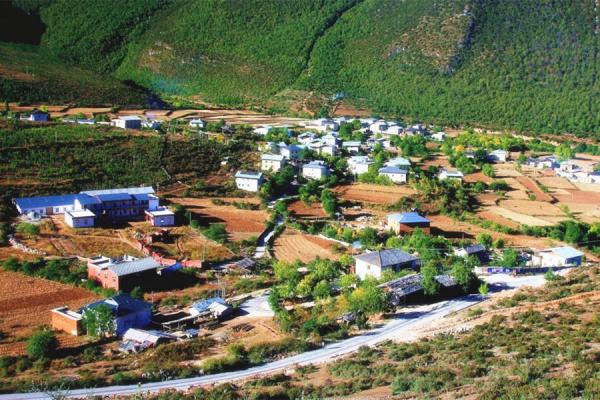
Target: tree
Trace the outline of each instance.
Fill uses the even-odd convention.
[[[462,287],[463,291],[468,292],[477,281],[477,277],[474,272],[474,265],[476,265],[476,261],[470,258],[466,260],[462,260],[458,261],[452,265],[451,274],[455,281]]]
[[[505,249],[502,257],[500,261],[500,265],[504,267],[511,268],[517,267],[520,263],[519,256],[517,251],[513,249]]]
[[[26,349],[28,355],[33,359],[40,359],[50,357],[55,351],[58,347],[58,342],[53,332],[49,330],[43,330],[34,333],[27,342]]]
[[[485,283],[481,283],[478,290],[480,295],[487,295],[489,291],[489,287],[488,287],[487,283],[483,282]]]
[[[493,240],[492,236],[486,233],[480,233],[482,234],[478,234],[476,238],[477,242],[478,243],[489,249],[492,245],[493,244]]]
[[[582,236],[582,232],[580,226],[577,222],[573,221],[567,221],[566,223],[566,227],[564,236],[564,240],[569,243],[578,243]]]
[[[321,192],[321,198],[322,206],[324,210],[330,217],[334,216],[337,210],[338,206],[338,202],[337,197],[331,190],[326,189]]]
[[[384,311],[387,304],[387,299],[385,294],[382,289],[377,286],[377,282],[373,279],[366,279],[361,286],[356,289],[350,294],[348,298],[350,311],[358,312],[362,312],[366,314],[372,314]]]
[[[571,159],[575,156],[574,151],[569,144],[563,143],[556,147],[555,152],[556,157],[561,161],[563,161]]]
[[[437,265],[433,262],[427,262],[421,269],[421,283],[423,287],[424,293],[431,296],[436,295],[439,291],[440,284],[435,278],[438,274],[438,270]]]
[[[495,177],[495,172],[493,167],[489,164],[484,164],[482,167],[482,173],[486,176],[493,178]]]
[[[86,309],[83,313],[82,322],[88,335],[97,338],[114,335],[116,326],[112,309],[108,305],[102,304],[95,307]]]
[[[323,298],[329,297],[331,293],[331,288],[329,282],[326,280],[320,280],[315,286],[312,292],[313,297],[318,299]]]
[[[359,234],[359,239],[362,245],[366,247],[373,247],[379,244],[379,238],[378,234],[376,230],[370,227],[366,227],[361,230]]]

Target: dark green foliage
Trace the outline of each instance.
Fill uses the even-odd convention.
[[[75,285],[79,285],[83,279],[87,279],[87,271],[86,266],[71,260],[39,260],[34,262],[26,261],[20,262],[15,258],[9,258],[1,265],[4,270],[20,272],[24,274]]]
[[[43,330],[34,333],[28,340],[26,348],[27,354],[33,359],[38,360],[52,356],[58,347],[58,342],[53,332],[49,330]]]
[[[225,243],[228,239],[228,234],[226,230],[225,224],[219,223],[213,223],[207,228],[201,231],[205,236],[219,243]]]
[[[15,75],[0,75],[0,100],[5,100],[29,103],[34,102],[44,102],[57,104],[76,103],[81,105],[92,106],[112,104],[145,105],[148,101],[148,97],[142,89],[125,84],[110,76],[91,72],[65,63],[42,49],[32,46],[0,43],[0,67],[11,71],[15,71]]]
[[[31,195],[66,193],[75,193],[81,190],[96,188],[150,185],[169,181],[169,176],[174,177],[180,174],[192,174],[199,177],[217,168],[225,151],[233,154],[240,150],[237,144],[230,144],[226,151],[224,145],[218,142],[198,139],[174,140],[156,135],[134,135],[101,127],[89,127],[78,125],[58,125],[41,127],[23,127],[16,130],[0,130],[0,175],[35,183],[31,185],[0,186],[0,196],[15,197]]]

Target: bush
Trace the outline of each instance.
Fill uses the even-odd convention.
[[[202,231],[203,234],[210,239],[215,241],[219,243],[226,243],[228,236],[226,229],[225,224],[219,223],[213,223],[207,228]]]
[[[53,332],[48,330],[43,330],[35,333],[31,336],[27,342],[26,349],[28,355],[33,359],[37,360],[45,358],[52,356],[58,347],[58,342]]]

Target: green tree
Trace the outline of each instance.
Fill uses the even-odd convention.
[[[462,287],[463,291],[468,292],[478,280],[474,272],[474,267],[477,263],[477,260],[470,258],[466,260],[460,260],[456,262],[452,265],[451,274],[455,281]]]
[[[325,298],[330,296],[331,294],[331,287],[328,281],[326,280],[320,280],[315,286],[312,292],[313,297],[319,299]]]
[[[89,336],[96,338],[111,336],[115,333],[115,318],[112,309],[108,306],[104,304],[101,304],[92,308],[87,308],[83,313],[82,321],[86,331]]]
[[[492,236],[486,233],[481,233],[476,236],[477,243],[478,243],[489,249],[492,245],[493,244],[493,240]]]
[[[479,294],[483,295],[487,295],[489,292],[489,288],[487,283],[483,282],[484,283],[481,283],[478,290]]]
[[[385,294],[381,288],[377,287],[377,282],[373,279],[366,279],[360,286],[351,293],[348,297],[350,311],[361,312],[367,314],[372,314],[384,311],[387,305],[387,299]]]
[[[433,262],[429,262],[422,266],[421,271],[421,283],[423,287],[424,293],[431,296],[435,295],[439,292],[440,284],[435,278],[438,274],[438,269],[437,265]]]
[[[513,249],[508,249],[504,250],[502,258],[500,260],[500,265],[504,267],[511,268],[517,267],[520,263],[519,256],[517,251]]]
[[[58,347],[58,341],[55,336],[53,332],[49,330],[43,330],[34,333],[28,340],[26,346],[26,350],[28,355],[33,359],[40,359],[49,357],[55,352]]]
[[[40,231],[40,229],[38,225],[33,224],[25,222],[22,222],[17,225],[16,230],[17,232],[25,235],[29,237],[34,237],[39,235]]]
[[[573,158],[575,154],[574,151],[569,144],[565,143],[563,143],[556,147],[555,152],[556,157],[561,161],[563,161],[568,160]]]
[[[582,237],[582,231],[580,226],[577,222],[573,221],[567,221],[566,223],[566,227],[564,236],[564,240],[569,243],[575,243],[579,242]]]
[[[330,217],[334,216],[337,210],[338,206],[338,202],[337,197],[331,190],[326,189],[321,192],[321,198],[322,206],[324,210]]]
[[[493,166],[489,164],[483,164],[482,169],[482,173],[486,176],[493,178],[495,177],[495,172]]]

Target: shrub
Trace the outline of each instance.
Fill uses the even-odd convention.
[[[56,350],[58,346],[58,342],[53,332],[49,330],[43,330],[35,333],[31,336],[27,342],[26,349],[28,355],[33,359],[39,360],[40,359],[49,357],[53,355]]]

